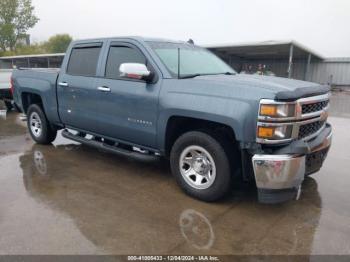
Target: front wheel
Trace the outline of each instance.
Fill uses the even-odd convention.
[[[230,167],[229,158],[223,144],[219,142],[219,140],[203,132],[194,131],[186,133],[177,139],[171,151],[170,159],[172,172],[174,175],[177,182],[184,191],[191,196],[204,201],[214,201],[220,199],[228,193],[231,187],[231,181],[232,179]]]
[[[33,104],[28,108],[27,117],[27,123],[30,134],[34,141],[39,144],[49,144],[54,141],[57,135],[57,130],[53,129],[47,119],[44,112],[40,106],[35,104]]]

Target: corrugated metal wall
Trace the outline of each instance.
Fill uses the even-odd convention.
[[[317,63],[312,63],[310,73],[310,79],[308,80],[315,82],[324,84],[327,83],[331,83],[334,85],[343,85],[350,86],[350,61],[344,59],[344,61],[325,60],[325,61]]]
[[[265,65],[273,72],[278,76],[283,77],[287,77],[288,75],[287,68],[288,70],[288,61],[284,60],[276,59],[275,61],[274,59],[268,60],[267,59],[261,60],[246,60],[234,58],[228,59],[224,58],[224,60],[230,64],[236,71],[240,72],[242,68],[245,65],[249,66],[248,65],[253,67],[253,71],[257,71],[258,65],[261,64]],[[292,77],[296,79],[305,79],[306,73],[306,61],[300,60],[295,60],[293,66],[294,64],[293,70]]]
[[[323,84],[328,84],[332,83],[334,85],[350,86],[350,58],[335,58],[331,59],[327,59],[323,61],[312,61],[310,67],[310,71],[308,75],[306,71],[307,60],[294,60],[292,78],[297,79],[310,81]],[[233,67],[236,71],[240,72],[243,65],[253,65],[253,71],[256,71],[259,64],[263,64],[267,66],[278,76],[287,77],[288,61],[286,60],[276,60],[272,59],[256,60],[246,60],[236,57],[227,57],[221,55],[222,58]]]

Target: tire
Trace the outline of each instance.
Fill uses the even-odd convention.
[[[45,114],[40,106],[36,104],[32,104],[28,109],[27,114],[27,124],[29,132],[32,138],[36,143],[45,145],[50,143],[54,141],[57,135],[57,130],[53,129],[47,119]]]
[[[13,106],[11,102],[9,101],[4,101],[6,107],[8,111],[11,111],[13,108]]]
[[[231,190],[232,179],[230,163],[230,153],[226,150],[221,138],[214,138],[214,135],[210,135],[204,132],[196,131],[191,131],[180,136],[176,141],[171,149],[170,158],[171,170],[177,182],[184,192],[193,197],[206,202],[212,202],[224,197]]]

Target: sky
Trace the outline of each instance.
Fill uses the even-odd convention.
[[[29,32],[34,42],[44,41],[54,34],[63,33],[68,33],[75,39],[115,36],[128,36],[133,35],[181,40],[193,39],[198,45],[208,45],[275,40],[295,40],[326,57],[350,56],[350,0],[170,0],[32,0],[36,14],[40,19],[39,23]]]

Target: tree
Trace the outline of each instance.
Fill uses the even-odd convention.
[[[50,37],[48,41],[45,44],[45,45],[47,52],[52,53],[64,53],[71,42],[73,40],[71,36],[67,34],[57,34],[57,35]]]
[[[9,49],[9,50],[13,51],[20,37],[24,37],[28,30],[34,27],[39,20],[34,14],[34,8],[32,4],[31,0],[0,0],[0,47],[3,52]]]
[[[11,51],[11,50],[2,51],[0,47],[0,57],[4,56],[23,55],[36,54],[57,53],[61,53],[65,52],[68,46],[72,40],[71,36],[67,34],[62,34],[60,35],[56,35],[52,37],[47,41],[35,43],[33,43],[29,46],[22,43],[18,43],[16,46],[15,50]]]

